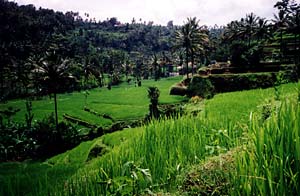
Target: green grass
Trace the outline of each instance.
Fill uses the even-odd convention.
[[[249,119],[251,112],[259,112],[261,109],[261,105],[264,104],[270,100],[275,98],[275,93],[274,88],[268,88],[266,89],[258,89],[246,91],[232,92],[227,93],[217,94],[213,99],[207,100],[203,103],[201,103],[205,105],[205,114],[208,119],[214,118],[223,118],[234,123],[247,123]],[[291,83],[289,84],[280,85],[279,90],[281,96],[288,97],[292,97],[296,98],[296,88],[297,84]]]
[[[254,118],[249,129],[250,143],[244,151],[237,158],[237,166],[235,172],[233,172],[233,194],[238,195],[299,195],[300,191],[299,186],[300,182],[300,112],[299,103],[297,99],[286,99],[281,103],[269,118],[262,123],[260,117]]]
[[[121,84],[120,86],[116,86],[109,90],[105,88],[90,90],[87,100],[87,107],[91,108],[101,114],[105,113],[110,115],[115,119],[119,120],[136,119],[144,117],[148,112],[149,101],[147,97],[147,88],[150,86],[157,86],[161,92],[159,99],[160,103],[174,103],[182,101],[184,98],[180,96],[170,96],[169,93],[170,86],[181,80],[181,77],[171,77],[173,78],[162,79],[156,82],[152,80],[148,80],[142,81],[142,87],[135,87],[133,84],[129,85],[126,83]],[[64,113],[81,119],[93,124],[105,126],[112,123],[110,120],[95,116],[83,110],[85,103],[85,97],[83,92],[75,92],[58,95],[58,106],[59,120],[61,120]],[[50,101],[49,97],[43,97],[42,100],[33,101],[32,106],[33,107],[34,119],[41,119],[55,111],[54,110],[53,98]],[[5,104],[0,104],[0,110],[4,110],[10,107],[18,108],[22,110],[15,115],[14,120],[19,121],[24,121],[26,109],[25,108],[25,100],[12,100]]]
[[[128,129],[103,136],[93,141],[83,143],[78,147],[68,152],[52,158],[43,163],[9,163],[0,165],[2,193],[6,195],[21,195],[30,191],[27,195],[41,195],[45,194],[56,195],[87,195],[134,194],[149,193],[150,190],[155,192],[160,190],[174,192],[182,182],[181,176],[192,166],[203,162],[206,158],[224,153],[239,146],[249,143],[251,148],[251,129],[249,121],[251,114],[259,115],[262,109],[262,105],[275,97],[274,88],[262,89],[239,92],[227,93],[216,95],[213,99],[200,102],[198,107],[204,110],[196,117],[188,116],[151,122],[148,126],[134,129]],[[286,84],[279,87],[281,98],[297,99],[296,84]],[[107,153],[100,157],[87,161],[89,151],[97,144],[105,145],[110,149]],[[297,121],[299,128],[299,112],[290,114],[287,110],[287,117],[283,117],[282,126],[286,128],[280,132],[288,132],[293,126],[289,124],[289,120],[293,120],[294,125]],[[256,121],[257,128],[268,130],[271,135],[270,140],[276,140],[278,134],[273,134],[271,126],[267,129],[269,125],[261,126]],[[287,144],[293,144],[293,140],[297,135],[288,135],[283,137],[293,138]],[[278,172],[278,168],[272,166],[268,173]],[[242,188],[251,186],[250,181],[244,184],[240,183]],[[248,173],[242,162],[241,169],[245,168],[245,175],[257,175]],[[263,164],[270,159],[269,153],[266,159],[261,158]],[[275,182],[271,177],[269,182]],[[119,101],[111,100],[114,104]],[[265,137],[265,143],[269,139]],[[255,162],[255,158],[249,162]],[[36,179],[31,176],[38,176]],[[125,88],[121,85],[120,89]],[[293,152],[297,154],[298,150]],[[265,191],[260,193],[269,193]],[[283,116],[286,112],[284,109]],[[143,85],[147,85],[146,81]],[[165,88],[157,86],[161,89]]]

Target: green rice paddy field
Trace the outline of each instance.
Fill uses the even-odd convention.
[[[274,88],[252,90],[219,94],[212,99],[193,103],[187,103],[187,111],[196,108],[201,108],[201,112],[196,116],[188,114],[180,117],[155,121],[141,127],[116,132],[82,143],[74,149],[41,162],[26,161],[22,163],[0,163],[0,195],[149,195],[154,194],[165,195],[195,195],[199,194],[212,195],[299,195],[300,173],[300,131],[299,84],[293,83],[279,86],[280,100],[275,99]],[[156,82],[146,81],[141,88],[129,87],[124,84],[109,91],[105,89],[92,90],[88,98],[88,105],[96,110],[108,113],[116,118],[123,119],[136,118],[146,114],[148,102],[146,89],[147,85],[156,85],[161,91],[160,102],[169,103],[183,101],[183,97],[172,97],[167,94],[169,87],[180,78],[173,78],[168,80]],[[69,95],[60,95],[59,105],[60,113],[64,112],[78,115],[92,121],[89,117],[77,111],[83,107],[84,98],[82,94],[77,93]],[[48,99],[40,101],[42,110],[35,106],[34,111],[41,114],[51,110],[52,106]],[[267,104],[271,108],[267,116],[261,117]],[[24,103],[20,100],[10,104],[21,107]],[[90,156],[94,148],[102,152],[97,155]],[[115,106],[119,110],[109,109],[102,109],[109,105]],[[62,104],[65,98],[69,98],[66,104]],[[212,156],[217,164],[211,164]],[[46,104],[48,100],[49,106],[43,106],[42,102]],[[131,94],[131,98],[124,98]],[[21,120],[22,114],[17,117]]]
[[[181,77],[172,77],[174,78],[163,79],[159,81],[148,80],[144,80],[141,87],[137,87],[132,83],[130,84],[124,83],[109,90],[106,88],[102,88],[90,90],[86,100],[84,91],[80,92],[68,93],[58,95],[58,108],[59,120],[63,120],[63,114],[67,114],[79,118],[92,124],[103,126],[113,123],[108,119],[102,118],[91,114],[83,110],[85,106],[101,114],[107,114],[117,120],[137,119],[142,118],[148,113],[149,100],[147,97],[147,88],[150,86],[157,86],[161,92],[160,95],[160,103],[174,103],[182,101],[184,98],[180,96],[170,96],[169,92],[171,85],[181,80]],[[34,119],[41,119],[54,112],[54,106],[53,99],[50,99],[47,95],[40,100],[32,101],[33,112],[34,114]],[[15,115],[13,120],[20,121],[24,121],[26,109],[25,104],[25,100],[13,100],[5,104],[0,104],[0,110],[4,110],[10,107],[22,109]]]

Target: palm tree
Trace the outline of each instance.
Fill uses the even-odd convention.
[[[258,25],[257,21],[259,20],[259,16],[258,18],[254,13],[249,13],[251,14],[247,14],[245,18],[241,18],[240,21],[233,21],[229,24],[228,24],[225,32],[225,36],[227,32],[227,36],[230,41],[231,40],[241,39],[242,40],[247,39],[248,41],[248,49],[250,46],[251,42],[253,35],[254,35]]]
[[[297,49],[297,44],[299,48],[298,37],[299,39],[300,37],[300,4],[299,6],[292,8],[291,11],[292,15],[289,17],[288,24],[289,31],[294,34],[294,54],[295,62],[298,63],[299,63],[299,49],[298,47]],[[298,56],[298,60],[297,58]]]
[[[233,21],[228,24],[227,25],[224,31],[223,36],[223,40],[225,41],[229,41],[229,42],[233,40],[239,39],[240,37],[240,33],[239,29],[241,28],[241,24],[240,22],[236,20],[237,21]]]
[[[267,20],[264,18],[259,18],[258,23],[257,30],[256,28],[255,34],[259,42],[260,41],[265,39],[267,40],[271,39],[273,35],[272,34],[269,27],[271,27],[268,24],[268,20]]]
[[[278,15],[274,15],[275,20],[274,18],[273,22],[275,23],[275,27],[277,31],[280,31],[280,54],[282,59],[283,47],[283,31],[285,31],[288,25],[287,23],[288,15],[282,8],[280,11],[279,9]]]
[[[63,59],[57,54],[55,50],[47,52],[46,53],[45,57],[37,60],[38,61],[33,61],[36,68],[35,67],[35,72],[39,74],[39,77],[45,86],[46,90],[47,90],[48,94],[53,94],[54,98],[55,122],[56,124],[56,130],[58,127],[58,120],[57,99],[57,94],[59,90],[59,86],[60,87],[67,83],[65,82],[69,79],[73,77],[68,73],[69,69],[69,62],[67,59]]]
[[[178,43],[176,46],[177,47],[183,47],[185,50],[185,57],[186,69],[187,79],[188,77],[188,56],[189,50],[191,46],[191,31],[190,26],[188,23],[183,26],[177,31],[176,30],[175,36],[176,36],[175,38]]]
[[[204,49],[204,43],[208,42],[208,35],[205,33],[203,31],[199,25],[199,20],[197,20],[195,16],[194,18],[188,18],[188,20],[179,30],[175,32],[175,38],[177,42],[176,45],[177,48],[184,48],[185,52],[185,60],[187,72],[187,79],[188,77],[188,62],[190,56],[192,63],[192,71],[193,69],[194,57],[195,53]]]
[[[251,13],[249,14],[247,14],[245,20],[245,32],[248,38],[248,47],[250,47],[252,37],[254,34],[255,30],[257,26],[257,22],[259,19],[255,14]]]
[[[184,65],[183,60],[184,62],[183,58],[183,54],[184,55],[182,50],[180,50],[178,56],[179,54],[179,66],[181,67],[181,71],[183,71],[184,67],[183,68]],[[183,72],[182,73],[183,75]]]

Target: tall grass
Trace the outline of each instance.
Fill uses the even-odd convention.
[[[72,189],[72,195],[91,194],[91,188],[95,194],[109,195],[110,194],[139,194],[160,189],[171,190],[175,188],[178,183],[178,175],[190,165],[199,163],[209,156],[217,155],[227,151],[231,148],[240,144],[239,139],[243,131],[227,121],[221,121],[217,119],[209,120],[199,117],[183,116],[185,117],[174,118],[166,120],[154,121],[144,128],[146,130],[139,136],[118,148],[114,148],[111,152],[95,162],[89,167],[81,171],[84,178],[79,179],[75,177],[68,184],[73,185],[67,189]],[[96,167],[100,170],[89,170]]]
[[[235,195],[300,195],[300,120],[300,113],[299,102],[293,99],[289,99],[284,101],[278,109],[266,121],[262,123],[259,118],[255,118],[252,122],[250,128],[250,133],[252,137],[251,145],[244,151],[243,155],[237,157],[237,170],[233,181],[234,185],[234,191]]]

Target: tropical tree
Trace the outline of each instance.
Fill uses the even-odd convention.
[[[251,43],[252,37],[255,33],[255,31],[257,27],[257,21],[260,19],[253,13],[249,13],[251,14],[247,14],[245,20],[244,19],[245,23],[244,28],[244,32],[248,39],[248,46],[249,48]]]
[[[181,49],[179,52],[179,64],[178,64],[181,68],[182,71],[183,69],[183,63],[184,65],[183,61],[184,62],[183,58],[184,60],[183,56],[183,52]]]
[[[300,5],[295,2],[295,0],[282,0],[277,2],[274,6],[274,7],[278,9],[278,16],[274,14],[275,20],[272,21],[276,24],[273,26],[277,29],[276,30],[280,32],[280,53],[282,57],[283,55],[283,32],[288,32],[294,34],[295,43],[294,44],[295,61],[297,62],[297,57],[299,53],[297,50],[297,45],[299,45],[299,43],[297,43],[297,37],[300,33],[299,29],[300,23]]]
[[[288,26],[288,16],[287,12],[283,9],[280,9],[277,16],[274,13],[274,17],[275,19],[273,20],[275,29],[280,32],[280,55],[282,59],[283,51],[283,32],[286,31],[286,30]]]
[[[299,48],[300,40],[298,40],[300,37],[300,5],[296,4],[290,6],[290,15],[288,18],[289,20],[287,21],[288,25],[288,31],[293,34],[294,34],[294,54],[295,62],[298,63],[299,63],[299,54],[300,56]]]
[[[236,21],[231,21],[225,28],[223,35],[223,40],[226,42],[231,42],[235,40],[243,40],[245,36],[244,31],[240,30],[244,28],[244,20],[242,17],[241,21],[235,20]]]
[[[269,21],[264,18],[259,18],[258,21],[258,25],[256,30],[255,33],[256,38],[260,41],[263,40],[268,40],[272,38],[273,36],[271,31],[270,30],[270,25],[268,23]]]
[[[188,74],[188,68],[189,58],[191,58],[192,64],[192,70],[193,70],[193,66],[195,53],[199,51],[204,50],[204,44],[208,42],[208,36],[207,34],[203,32],[202,27],[199,26],[199,20],[197,20],[195,16],[194,18],[188,18],[187,22],[177,31],[175,33],[176,44],[175,47],[178,48],[184,48],[185,52],[185,60],[187,72],[187,77],[189,77]],[[192,72],[193,75],[193,71]]]
[[[196,20],[196,18],[194,18],[189,22],[191,22],[191,26],[196,30],[194,30],[196,33],[194,35],[192,47],[190,49],[191,57],[192,73],[193,76],[194,72],[195,57],[197,54],[198,52],[198,55],[203,54],[205,54],[205,46],[207,46],[209,41],[208,40],[208,32],[204,26],[199,26],[199,20]]]
[[[69,73],[70,65],[69,60],[61,58],[56,52],[55,50],[52,50],[47,52],[46,53],[45,57],[42,58],[37,60],[32,60],[30,61],[34,63],[35,69],[34,71],[39,74],[40,81],[46,90],[49,95],[53,94],[54,100],[54,104],[55,120],[56,128],[58,128],[58,119],[57,98],[57,93],[66,85],[71,81],[73,80],[72,76]]]

